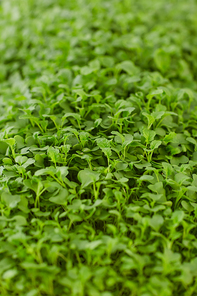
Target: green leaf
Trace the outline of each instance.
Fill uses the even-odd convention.
[[[163,140],[167,145],[169,142],[173,142],[174,138],[176,137],[176,133],[174,132],[170,132],[168,135],[167,134]]]
[[[149,175],[144,175],[140,177],[139,180],[143,181],[152,182],[154,179],[154,177]]]
[[[154,140],[154,138],[156,134],[156,132],[148,129],[147,128],[143,128],[143,135],[145,138],[147,143],[149,143]]]
[[[81,68],[81,74],[84,75],[88,75],[92,73],[93,71],[93,69],[91,67],[85,66]]]
[[[175,181],[179,184],[181,185],[186,181],[190,179],[190,177],[182,173],[177,173],[175,176]]]
[[[99,147],[108,158],[111,156],[112,152],[110,146],[110,142],[105,138],[100,138],[96,139],[97,144]]]
[[[56,204],[60,205],[64,205],[66,204],[69,193],[67,189],[66,188],[62,188],[60,189],[59,189],[56,195],[50,197],[49,200],[50,201]]]
[[[162,162],[162,164],[164,171],[166,175],[166,178],[171,175],[172,175],[173,171],[173,168],[171,164],[164,162]]]
[[[185,215],[183,211],[177,210],[174,212],[173,212],[172,216],[172,220],[176,223],[180,223],[183,219]]]
[[[21,200],[20,195],[12,195],[8,190],[7,192],[3,192],[1,196],[2,201],[6,203],[5,204],[8,206],[6,207],[13,208],[17,207],[17,206],[20,201]]]
[[[37,178],[33,177],[35,178],[29,179],[27,179],[23,181],[24,185],[35,192],[37,196],[38,195],[39,195],[42,189],[43,189],[43,185],[41,181]]]
[[[155,140],[151,142],[150,147],[152,150],[157,149],[162,143],[162,141],[156,140]]]
[[[155,120],[154,116],[151,115],[145,112],[143,112],[142,115],[144,115],[148,120],[148,129],[150,129],[150,128],[155,121]]]
[[[124,61],[117,65],[116,68],[119,70],[124,70],[127,74],[132,75],[134,75],[138,73],[138,69],[137,68],[132,61],[126,60],[128,61]]]
[[[81,170],[78,174],[78,178],[82,185],[82,188],[84,188],[93,183],[94,183],[99,180],[100,173],[92,171],[89,169],[83,169],[85,170]]]
[[[38,170],[35,172],[35,176],[49,175],[53,176],[57,173],[57,169],[51,166],[43,169]]]
[[[161,70],[162,73],[166,73],[166,72],[169,68],[170,67],[171,59],[169,53],[167,53],[164,49],[160,48],[156,50],[154,54],[154,60],[156,65],[159,70]]]
[[[164,222],[164,220],[162,216],[160,215],[155,215],[151,218],[150,222],[150,226],[156,231],[160,231],[159,230],[163,224]]]
[[[159,95],[163,93],[163,90],[161,89],[155,89],[157,90],[152,90],[147,96],[148,99],[151,99],[155,96]]]
[[[3,279],[8,280],[9,278],[9,280],[15,277],[18,273],[19,272],[15,269],[9,269],[11,270],[7,270],[2,276]]]

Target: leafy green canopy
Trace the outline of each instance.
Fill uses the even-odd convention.
[[[0,237],[0,296],[28,296],[61,295],[84,296],[156,296],[197,295],[197,104],[197,1],[97,0],[1,0],[0,5],[0,193],[1,198]]]

